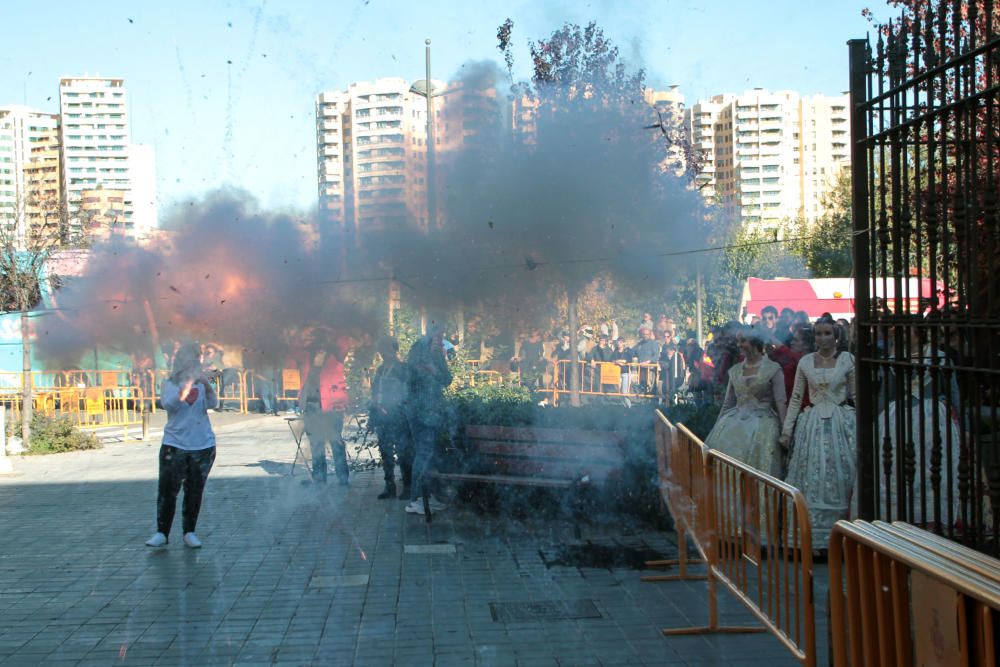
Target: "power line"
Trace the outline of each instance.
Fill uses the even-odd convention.
[[[533,270],[538,267],[577,264],[613,262],[624,258],[660,258],[692,255],[729,250],[788,243],[807,240],[817,237],[814,235],[774,239],[706,247],[686,250],[647,254],[623,254],[612,256],[541,261],[527,260],[523,262],[489,265],[480,267],[481,271],[520,269]],[[346,284],[370,282],[381,282],[394,280],[405,285],[405,280],[425,277],[432,274],[410,274],[403,276],[394,275],[358,278],[343,278],[318,282],[318,284]]]

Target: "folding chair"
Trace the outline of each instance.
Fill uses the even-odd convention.
[[[312,474],[310,459],[302,449],[302,441],[305,434],[304,418],[296,416],[297,417],[285,417],[296,445],[296,451],[289,474],[294,475],[295,466],[301,456],[303,465],[310,474]]]

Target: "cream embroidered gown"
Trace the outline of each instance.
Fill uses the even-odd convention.
[[[745,362],[737,363],[729,372],[729,381],[724,402],[718,420],[704,443],[711,449],[716,449],[757,469],[780,479],[782,470],[782,459],[778,441],[786,406],[785,386],[781,366],[764,355],[755,375],[748,376],[744,375]]]
[[[834,368],[816,368],[817,353],[806,354],[798,363],[793,391],[782,431],[783,435],[794,435],[786,482],[802,491],[809,509],[814,548],[826,548],[832,527],[836,521],[848,516],[856,475],[856,433],[855,410],[846,402],[854,397],[854,358],[849,352],[842,352],[837,356]],[[804,391],[807,385],[812,405],[800,413]]]

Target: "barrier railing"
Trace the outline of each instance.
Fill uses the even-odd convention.
[[[121,426],[124,431],[124,439],[129,439],[129,427],[142,426],[144,397],[140,388],[126,386],[96,386],[98,387],[40,388],[33,392],[33,408],[36,413],[50,417],[62,417],[70,419],[75,427],[82,429],[94,429]],[[22,403],[21,396],[3,392],[0,396],[0,403],[6,407],[10,420],[20,420]]]
[[[849,665],[996,665],[1000,620],[1000,561],[967,550],[910,525],[840,521],[832,528],[829,546],[832,663],[838,667]]]
[[[592,396],[640,398],[657,398],[660,384],[660,365],[655,363],[630,363],[559,360],[554,366],[552,384],[548,391],[552,393],[553,402],[557,403],[560,395],[570,395],[571,378],[570,373],[576,373],[579,378],[580,395]]]
[[[704,494],[704,484],[706,448],[686,427],[673,425],[658,409],[654,424],[657,448],[659,487],[661,498],[674,520],[678,546],[678,559],[647,561],[646,566],[654,568],[678,565],[678,575],[652,575],[642,577],[642,581],[653,582],[698,579],[706,579],[706,574],[689,574],[687,568],[689,564],[704,564],[706,560],[703,545],[708,543],[709,537],[706,530]],[[692,544],[700,556],[696,559],[690,559],[688,555],[688,535],[692,536]]]
[[[816,646],[811,524],[805,499],[800,490],[718,451],[710,450],[707,457],[706,478],[711,538],[709,552],[709,582],[719,580],[802,664],[816,665]]]
[[[811,526],[804,498],[799,490],[717,451],[710,450],[682,424],[675,427],[659,412],[656,423],[660,467],[661,493],[677,524],[679,554],[676,561],[650,561],[652,567],[679,564],[680,574],[672,576],[647,576],[644,582],[707,578],[708,598],[708,622],[706,626],[663,629],[665,635],[695,634],[711,632],[740,633],[770,631],[802,664],[816,665],[816,648]],[[722,626],[718,618],[718,585],[728,590],[762,623],[764,627]],[[706,575],[688,575],[687,538],[707,565]]]

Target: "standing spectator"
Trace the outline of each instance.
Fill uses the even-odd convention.
[[[302,380],[302,390],[300,394],[300,408],[302,412],[312,454],[312,474],[314,482],[324,484],[327,478],[326,443],[330,443],[336,475],[341,486],[347,486],[349,477],[346,454],[346,446],[342,436],[345,413],[349,403],[343,364],[347,351],[345,341],[335,342],[328,331],[318,333],[307,331],[304,338],[308,352],[305,357],[300,359],[300,373]]]
[[[571,346],[571,338],[569,332],[563,332],[560,338],[560,342],[553,352],[551,357],[555,367],[554,382],[559,389],[569,389],[569,374],[571,371],[572,361],[575,361],[575,356]]]
[[[371,404],[369,412],[369,422],[376,431],[384,475],[385,488],[377,499],[396,498],[395,469],[397,456],[402,476],[403,490],[399,497],[408,499],[411,491],[413,451],[410,441],[409,428],[404,410],[408,381],[407,367],[398,357],[399,344],[395,338],[387,337],[379,342],[378,349],[382,362],[373,375],[371,387]]]
[[[776,307],[772,305],[766,305],[761,311],[760,319],[764,327],[771,336],[777,338],[778,316],[778,311]]]
[[[515,359],[521,374],[523,384],[533,390],[541,389],[541,379],[545,369],[544,356],[544,346],[540,331],[534,328],[526,340],[522,342],[519,353],[519,357]]]
[[[658,340],[663,338],[662,337],[665,331],[672,330],[672,324],[665,315],[661,315],[658,319],[654,330],[655,336]]]
[[[145,542],[149,547],[164,547],[167,543],[175,513],[177,496],[183,485],[184,495],[182,511],[183,541],[187,547],[200,548],[202,544],[195,532],[205,485],[216,456],[215,437],[206,410],[218,406],[218,399],[214,389],[203,373],[201,347],[196,343],[189,343],[180,347],[175,355],[172,373],[162,384],[161,402],[168,415],[159,455],[159,474],[157,504],[157,532]]]
[[[424,514],[422,499],[427,494],[429,506],[434,510],[442,510],[446,506],[430,496],[431,491],[429,474],[434,468],[438,437],[445,424],[444,390],[452,383],[452,375],[448,367],[443,348],[443,333],[439,324],[432,323],[427,334],[414,343],[407,357],[408,381],[407,411],[414,452],[411,501],[404,510],[409,513]]]
[[[660,369],[660,395],[663,402],[668,405],[672,404],[674,397],[685,382],[686,370],[684,359],[673,340],[673,335],[669,330],[663,333],[663,342],[659,359]]]
[[[600,325],[600,333],[608,337],[609,341],[613,342],[619,338],[619,330],[618,325],[615,319],[610,319]]]
[[[599,336],[597,345],[591,349],[586,358],[588,362],[587,375],[590,381],[586,383],[589,390],[593,391],[596,385],[600,385],[601,369],[600,363],[611,362],[613,353],[607,336],[603,334]],[[604,392],[613,391],[614,387],[601,385],[600,391]]]
[[[643,334],[643,330],[647,329],[653,332],[654,328],[654,323],[651,314],[648,312],[644,312],[643,315],[642,320],[637,330],[637,334],[641,339]]]
[[[631,382],[630,363],[633,356],[633,350],[626,346],[624,339],[620,338],[615,341],[611,357],[612,361],[621,367],[620,393],[627,394],[631,392]]]
[[[636,345],[633,359],[639,363],[639,383],[642,388],[643,393],[654,393],[656,381],[656,366],[659,362],[660,352],[660,345],[654,337],[654,330],[650,328],[641,330],[641,339]]]

